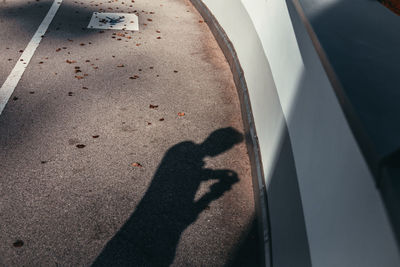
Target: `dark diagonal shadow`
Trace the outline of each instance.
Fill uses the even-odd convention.
[[[190,141],[179,143],[168,150],[163,159],[153,179],[149,188],[137,207],[135,211],[124,225],[108,243],[94,262],[93,266],[169,266],[174,260],[176,249],[182,232],[197,219],[200,213],[212,202],[231,189],[232,185],[239,181],[237,174],[230,170],[214,170],[204,168],[204,159],[207,155],[212,157],[225,152],[244,139],[241,133],[232,128],[225,128],[214,131],[202,144],[196,144]],[[201,198],[195,201],[195,196],[201,182],[212,179],[217,180]]]

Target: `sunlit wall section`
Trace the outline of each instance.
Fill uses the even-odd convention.
[[[258,137],[267,187],[272,238],[273,266],[279,266],[389,266],[400,266],[399,256],[393,233],[372,176],[366,164],[307,31],[292,0],[202,0],[216,18],[233,44],[245,75]],[[321,12],[335,5],[335,0],[325,1],[315,12]]]

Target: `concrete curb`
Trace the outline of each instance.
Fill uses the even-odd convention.
[[[249,97],[248,90],[244,74],[235,50],[231,41],[217,20],[204,3],[200,0],[190,0],[191,2],[204,19],[214,36],[229,64],[231,69],[239,98],[246,139],[246,144],[249,154],[251,166],[256,213],[258,224],[259,236],[261,252],[261,264],[268,267],[272,266],[272,257],[270,231],[270,227],[264,175],[262,167],[262,163],[257,134],[254,122],[253,114]]]

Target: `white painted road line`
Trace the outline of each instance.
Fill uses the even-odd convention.
[[[16,64],[4,83],[0,89],[0,116],[6,105],[14,90],[22,76],[29,63],[43,36],[47,30],[56,13],[58,9],[61,4],[62,0],[55,0],[52,5],[50,9],[24,51]]]

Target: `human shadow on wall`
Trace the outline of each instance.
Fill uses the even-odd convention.
[[[232,128],[223,128],[215,131],[201,144],[196,144],[190,141],[179,143],[168,150],[163,159],[146,193],[129,219],[111,240],[107,244],[92,266],[169,266],[174,260],[176,249],[182,232],[191,224],[195,222],[201,212],[206,209],[211,202],[220,198],[223,194],[231,189],[232,185],[240,180],[234,171],[224,169],[216,170],[204,168],[204,158],[208,156],[216,156],[228,150],[243,140],[242,134]],[[212,179],[217,180],[201,198],[195,201],[195,195],[201,183]]]

